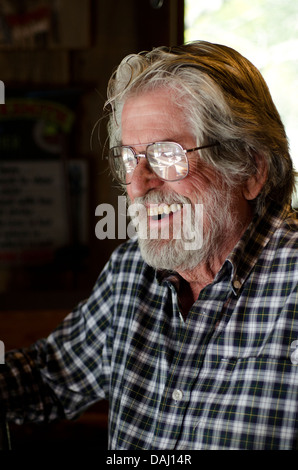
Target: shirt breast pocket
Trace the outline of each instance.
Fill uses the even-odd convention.
[[[197,383],[197,395],[200,411],[196,422],[197,438],[200,442],[200,448],[213,449],[291,449],[296,448],[298,435],[298,422],[297,418],[298,404],[298,364],[292,362],[290,357],[277,357],[269,355],[261,355],[256,357],[230,357],[210,356],[204,365]]]

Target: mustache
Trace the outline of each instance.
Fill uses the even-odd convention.
[[[174,204],[193,204],[189,198],[185,196],[180,195],[173,191],[168,194],[166,194],[160,191],[153,191],[155,192],[150,192],[144,196],[135,198],[134,203],[146,205],[155,204],[165,204],[169,205]]]

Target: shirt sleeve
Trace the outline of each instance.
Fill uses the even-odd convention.
[[[102,272],[89,299],[81,304],[50,334],[48,338],[39,340],[29,348],[9,351],[5,357],[5,364],[0,365],[0,386],[1,408],[8,421],[13,421],[19,424],[28,421],[41,422],[64,418],[72,419],[76,417],[94,402],[104,398],[108,399],[111,356],[112,350],[113,274],[109,262]]]

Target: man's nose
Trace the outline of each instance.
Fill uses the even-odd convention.
[[[138,163],[134,171],[132,176],[131,183],[128,187],[130,193],[132,198],[140,197],[144,196],[147,192],[153,189],[161,187],[164,183],[152,170],[146,159],[141,157],[142,158],[138,158]]]

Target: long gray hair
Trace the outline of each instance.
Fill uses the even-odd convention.
[[[164,88],[172,91],[175,102],[179,104],[197,140],[197,146],[219,141],[220,145],[200,152],[201,157],[220,171],[227,184],[231,187],[244,181],[258,171],[257,160],[261,158],[266,164],[269,175],[261,192],[254,202],[256,212],[261,212],[266,200],[270,199],[279,203],[289,202],[295,187],[295,174],[289,152],[287,137],[279,114],[275,106],[265,81],[259,71],[253,64],[232,48],[203,41],[197,41],[182,46],[170,48],[158,47],[149,52],[129,55],[124,59],[110,79],[106,107],[110,112],[108,128],[111,147],[121,141],[121,115],[124,103],[128,97],[150,90]]]

